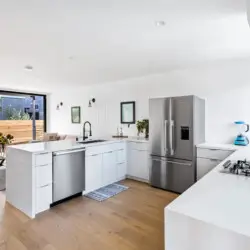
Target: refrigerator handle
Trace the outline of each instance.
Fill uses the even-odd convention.
[[[168,147],[167,142],[168,138],[167,137],[167,130],[168,120],[165,120],[164,123],[164,143],[165,155],[167,155],[168,151]]]
[[[173,143],[173,139],[174,125],[174,121],[172,120],[170,120],[169,129],[169,137],[170,151],[170,155],[174,155]]]

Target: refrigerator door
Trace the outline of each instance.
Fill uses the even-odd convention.
[[[194,151],[193,132],[193,96],[187,96],[183,97],[177,97],[171,98],[170,105],[170,119],[168,128],[169,136],[169,152],[168,157],[187,160],[193,160]]]
[[[161,156],[165,156],[167,155],[168,147],[168,133],[167,129],[169,120],[169,104],[170,98],[158,98],[156,99],[150,99],[149,102],[149,117],[150,123],[149,130],[150,150],[152,155]]]
[[[174,160],[170,158],[156,157],[152,156],[151,160],[150,175],[150,184],[155,187],[171,191],[178,193],[182,193],[192,185],[195,183],[195,173],[194,169],[195,167],[192,161],[178,160]]]

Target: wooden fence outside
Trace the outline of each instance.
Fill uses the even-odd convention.
[[[31,141],[32,139],[32,120],[0,120],[0,132],[4,134],[4,135],[9,134],[13,135],[14,137],[13,143],[18,143]],[[37,140],[42,139],[44,134],[44,121],[42,120],[37,120],[36,123],[36,134]]]

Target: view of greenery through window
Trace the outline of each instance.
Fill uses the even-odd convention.
[[[26,94],[5,94],[0,92],[0,132],[4,134],[10,134],[14,136],[13,143],[30,142],[33,138],[33,123],[32,125],[33,114],[35,117],[35,122],[36,140],[42,139],[44,131],[45,100],[45,96],[35,96],[35,110],[33,110],[33,98]]]

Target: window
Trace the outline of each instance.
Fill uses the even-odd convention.
[[[21,143],[28,142],[32,140],[39,140],[43,138],[44,133],[46,130],[46,96],[44,95],[16,92],[0,91],[0,132],[4,134],[10,134],[14,136],[13,143]]]

